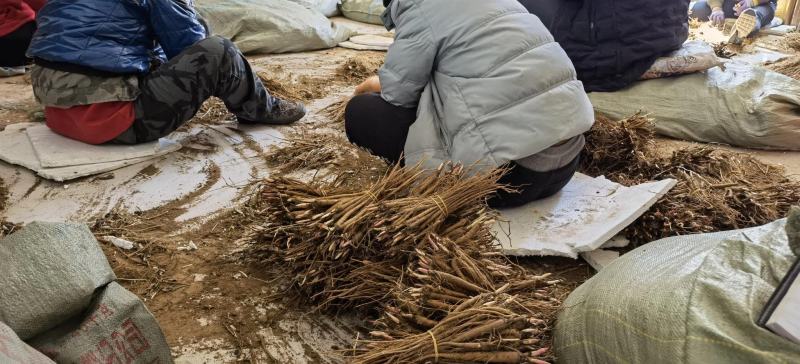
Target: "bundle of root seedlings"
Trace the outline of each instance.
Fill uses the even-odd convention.
[[[770,69],[774,71],[785,75],[793,78],[800,81],[800,55],[790,57],[774,62],[769,63],[765,66]]]
[[[791,206],[800,200],[800,183],[786,177],[783,168],[763,163],[748,155],[704,148],[692,148],[675,151],[671,156],[661,156],[654,148],[654,128],[651,120],[641,113],[616,122],[600,116],[587,136],[587,143],[582,164],[582,172],[594,176],[604,175],[611,180],[626,185],[630,185],[672,177],[678,181],[677,185],[638,220],[626,230],[627,236],[636,243],[644,243],[670,236],[747,228],[762,225],[786,216]]]
[[[461,166],[442,166],[439,170],[426,173],[418,167],[406,168],[394,167],[380,180],[366,188],[346,193],[285,178],[269,179],[251,205],[264,221],[250,229],[245,238],[250,245],[249,255],[268,266],[283,268],[295,293],[323,310],[356,310],[374,318],[368,337],[355,343],[346,353],[354,363],[541,363],[548,358],[543,344],[549,340],[548,330],[560,302],[553,292],[557,282],[549,280],[548,275],[534,276],[503,258],[491,232],[495,216],[485,204],[485,198],[495,192],[501,171],[473,175]]]

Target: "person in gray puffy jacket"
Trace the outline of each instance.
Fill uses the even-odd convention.
[[[590,129],[594,121],[592,106],[569,58],[538,18],[514,0],[384,0],[387,9],[383,16],[387,29],[396,29],[395,40],[378,75],[359,85],[345,112],[346,132],[351,141],[392,162],[399,162],[403,157],[408,165],[422,161],[426,167],[435,167],[446,160],[482,168],[508,167],[509,171],[500,181],[517,188],[518,192],[500,192],[489,201],[491,206],[500,208],[517,206],[555,194],[569,182],[578,167],[580,153],[584,145],[583,133]]]

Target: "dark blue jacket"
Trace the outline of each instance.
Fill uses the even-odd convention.
[[[28,56],[51,62],[64,63],[106,72],[127,74],[148,73],[153,56],[170,59],[190,46],[206,37],[206,31],[199,21],[190,0],[49,0],[37,15],[38,28],[28,51]]]
[[[587,91],[614,91],[624,88],[639,79],[652,65],[656,59],[679,49],[688,36],[688,9],[690,0],[560,0],[560,6],[551,27],[551,32],[570,57],[584,86]]]

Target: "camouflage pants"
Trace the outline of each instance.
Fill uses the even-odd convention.
[[[180,54],[139,80],[140,95],[135,102],[135,120],[132,126],[116,138],[110,143],[123,144],[137,144],[156,140],[171,133],[193,117],[205,100],[212,96],[222,99],[229,110],[243,123],[267,121],[275,102],[253,71],[245,58],[230,40],[214,36],[201,41],[186,49]]]

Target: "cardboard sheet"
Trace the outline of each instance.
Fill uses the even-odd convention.
[[[495,232],[506,254],[520,256],[562,256],[576,258],[579,253],[597,250],[639,217],[661,197],[675,185],[676,181],[671,179],[628,187],[610,181],[602,177],[594,178],[578,173],[568,185],[559,193],[549,198],[520,207],[501,211],[501,221],[495,227]]]
[[[139,158],[150,157],[167,152],[175,151],[180,149],[180,144],[166,139],[154,142],[136,145],[91,145],[64,137],[53,132],[46,125],[38,124],[25,129],[39,161],[43,168],[54,168],[123,161]]]

